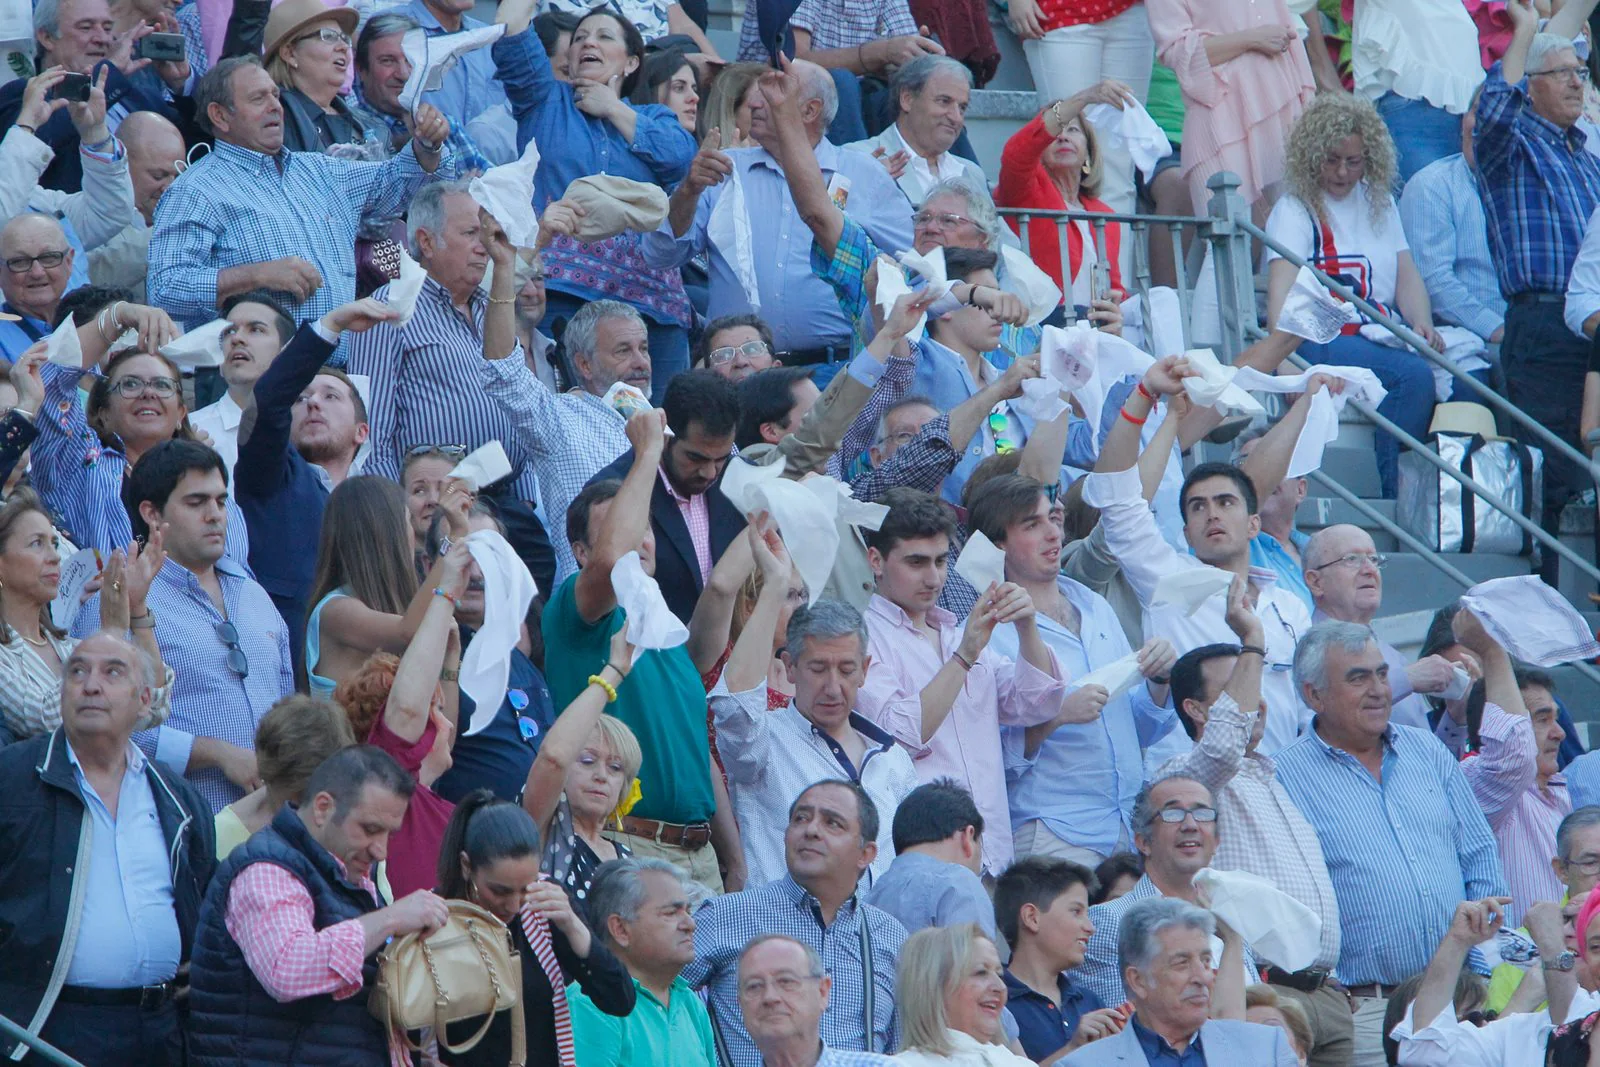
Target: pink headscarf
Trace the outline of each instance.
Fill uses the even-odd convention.
[[[1600,910],[1600,891],[1591,891],[1587,896],[1576,917],[1575,930],[1578,952],[1585,962],[1590,962],[1587,933],[1591,922]]]

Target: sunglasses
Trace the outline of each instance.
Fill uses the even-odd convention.
[[[994,439],[996,453],[1003,454],[1016,451],[1019,447],[1016,441],[1010,437],[1011,428],[1008,417],[1004,412],[990,412],[987,425]]]
[[[240,645],[238,631],[231,622],[225,621],[216,624],[215,631],[217,636],[227,648],[227,666],[243,679],[249,677],[249,666],[247,657]]]
[[[459,444],[422,444],[410,448],[405,455],[406,460],[435,455],[441,456],[458,461],[464,458],[468,453],[467,447]]]
[[[524,690],[514,688],[507,691],[506,699],[518,716],[517,721],[520,735],[525,742],[532,743],[537,736],[540,728],[537,722],[523,714],[529,706],[529,697]]]

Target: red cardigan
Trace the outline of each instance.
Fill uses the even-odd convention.
[[[1053,141],[1040,115],[1009,138],[1002,152],[1000,175],[995,197],[997,207],[1066,211],[1064,198],[1048,174],[1041,157]],[[1029,223],[1028,244],[1032,259],[1061,288],[1065,300],[1070,300],[1071,278],[1062,279],[1060,248],[1057,225],[1054,219],[1032,219]],[[1112,288],[1124,291],[1118,265],[1120,249],[1120,223],[1106,223],[1104,239]],[[1066,227],[1071,274],[1076,274],[1082,259],[1083,238],[1075,224]],[[1111,213],[1113,209],[1100,200],[1086,196],[1081,198],[1083,209],[1093,212]],[[1017,219],[1008,218],[1007,222],[1020,235]]]

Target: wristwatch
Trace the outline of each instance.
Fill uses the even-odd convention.
[[[1575,965],[1576,953],[1568,948],[1552,959],[1548,958],[1541,961],[1543,969],[1548,971],[1569,972],[1573,970]]]

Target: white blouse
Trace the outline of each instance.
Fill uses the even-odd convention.
[[[1405,99],[1420,99],[1457,115],[1465,113],[1475,88],[1484,79],[1477,28],[1461,0],[1364,0],[1357,5],[1352,30],[1352,70],[1356,92],[1374,101],[1390,91]]]
[[[32,644],[13,632],[10,642],[0,641],[0,712],[8,729],[20,740],[52,731],[62,724],[60,702],[62,679],[56,668],[46,662]],[[161,687],[155,691],[148,721],[139,724],[138,729],[148,729],[165,720],[169,711],[168,694],[175,678],[169,666],[164,668],[164,677]],[[63,664],[78,642],[70,637],[58,638],[46,631],[44,636]]]
[[[916,1050],[906,1050],[892,1057],[893,1063],[921,1067],[1032,1067],[1033,1061],[1018,1056],[1004,1046],[981,1043],[966,1033],[947,1029],[947,1037],[954,1049],[949,1056],[940,1056]]]

